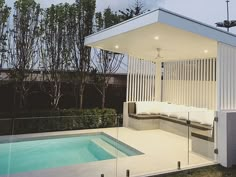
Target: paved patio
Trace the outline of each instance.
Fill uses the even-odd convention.
[[[107,128],[109,129],[104,129],[73,131],[46,133],[14,136],[15,138],[26,137],[36,137],[60,135],[78,134],[99,132],[103,132],[119,140],[144,153],[143,155],[122,158],[110,160],[100,161],[89,163],[64,167],[35,171],[24,173],[0,176],[1,177],[100,177],[102,173],[107,177],[124,177],[128,168],[132,176],[146,176],[152,174],[162,173],[166,171],[172,171],[177,169],[177,162],[181,161],[182,168],[186,168],[194,166],[202,166],[212,164],[212,161],[197,154],[190,152],[188,155],[188,139],[177,135],[160,130],[156,130],[138,131],[126,128]]]

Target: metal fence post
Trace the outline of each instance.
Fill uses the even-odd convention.
[[[126,177],[130,177],[130,170],[126,170]]]
[[[179,160],[177,163],[177,169],[180,170],[181,168],[181,162]]]

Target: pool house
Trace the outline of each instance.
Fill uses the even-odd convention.
[[[123,119],[124,127],[139,135],[139,142],[145,144],[145,149],[152,149],[151,157],[147,157],[139,161],[134,164],[128,159],[122,163],[129,169],[136,165],[140,168],[148,168],[147,165],[153,163],[160,167],[158,171],[170,171],[182,168],[182,167],[191,168],[198,166],[219,163],[228,168],[236,163],[236,129],[235,131],[236,121],[236,35],[224,31],[195,20],[174,13],[164,9],[158,9],[136,17],[127,21],[91,35],[86,38],[86,45],[91,47],[110,51],[127,55],[128,61],[127,88],[127,97],[124,106]],[[144,170],[143,174],[157,171],[155,167],[150,165],[148,170]],[[185,153],[186,160],[181,160]],[[144,143],[148,143],[148,137],[151,140],[148,145]]]

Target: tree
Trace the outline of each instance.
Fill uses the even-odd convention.
[[[106,89],[108,88],[110,79],[111,79],[111,75],[117,72],[120,67],[121,64],[124,57],[124,55],[117,53],[112,52],[103,50],[99,50],[94,49],[94,59],[92,60],[93,64],[93,70],[94,82],[97,89],[102,96],[102,103],[101,107],[105,109]],[[115,12],[111,12],[113,11],[109,8],[108,8],[104,10],[103,14],[101,13],[96,13],[96,24],[97,30],[100,30],[104,28],[107,28],[116,24],[120,22],[120,16]]]
[[[130,19],[141,14],[145,13],[147,10],[144,9],[144,4],[142,0],[135,0],[134,4],[132,5],[131,6],[131,7],[125,9],[125,11],[121,10],[118,11],[121,13],[121,17],[123,21]]]
[[[96,30],[99,31],[106,28],[110,27],[117,24],[121,22],[121,18],[123,17],[116,12],[113,12],[110,7],[109,7],[105,9],[103,13],[102,12],[98,12],[95,14],[96,26]]]
[[[108,89],[109,84],[112,74],[116,73],[119,69],[124,57],[124,55],[117,53],[112,52],[103,50],[96,50],[95,48],[94,52],[95,54],[95,58],[93,61],[94,71],[93,69],[94,82],[96,85],[96,87],[99,92],[102,96],[102,104],[101,106],[103,110],[105,108],[106,92],[107,87]]]
[[[71,42],[70,46],[72,46],[72,60],[73,68],[76,73],[73,84],[74,84],[74,91],[76,103],[76,108],[78,105],[78,99],[79,101],[79,108],[82,109],[83,107],[83,100],[84,90],[86,85],[88,81],[88,76],[91,69],[90,65],[91,49],[90,47],[85,46],[84,41],[85,43],[85,37],[93,33],[93,20],[95,12],[96,2],[96,0],[77,0],[75,4],[73,4],[73,9],[71,17],[72,22],[71,20],[70,30],[71,38],[70,42]]]
[[[5,5],[5,1],[4,0],[0,0],[0,69],[2,68],[7,59],[8,45],[7,40],[8,42],[9,26],[9,18],[11,10],[11,8]]]
[[[94,50],[95,58],[94,56],[93,63],[93,74],[95,79],[94,80],[96,84],[96,87],[101,95],[102,95],[102,106],[100,107],[105,108],[106,90],[107,88],[112,74],[116,73],[119,69],[124,57],[124,55],[99,49],[100,50]],[[105,9],[103,13],[100,12],[96,13],[96,30],[99,31],[106,28],[110,27],[121,22],[129,19],[141,14],[145,12],[143,3],[139,0],[136,0],[134,4],[134,5],[129,8],[126,9],[126,11],[119,10],[120,15],[116,12],[113,12],[109,7]]]
[[[43,27],[43,34],[41,40],[41,63],[45,78],[47,82],[42,85],[42,89],[49,95],[51,99],[50,104],[53,109],[57,109],[61,96],[62,98],[61,86],[62,88],[63,77],[65,77],[65,73],[70,67],[70,63],[71,46],[69,46],[69,37],[68,22],[70,17],[69,15],[70,5],[66,3],[66,4],[53,5],[49,8],[47,8],[44,14]]]
[[[25,108],[26,104],[26,99],[30,91],[29,82],[36,79],[33,75],[33,71],[37,65],[38,59],[38,45],[40,33],[40,18],[41,10],[40,5],[33,0],[17,0],[14,4],[14,10],[13,21],[12,25],[13,27],[10,32],[10,46],[11,48],[9,52],[10,54],[8,61],[12,70],[10,74],[10,78],[14,80],[15,84],[16,92],[19,93],[19,108]]]

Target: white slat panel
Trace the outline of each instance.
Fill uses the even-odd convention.
[[[218,61],[217,64],[217,72],[218,70],[217,74],[218,74],[217,80],[219,84],[217,85],[218,91],[219,92],[217,96],[218,102],[218,106],[217,110],[223,110],[224,108],[224,86],[223,88],[224,84],[224,74],[223,70],[224,71],[223,53],[224,49],[223,51],[223,47],[220,43],[219,46],[220,44],[219,50],[218,48],[219,53],[217,61]]]
[[[216,90],[217,90],[216,87],[217,86],[216,81],[216,63],[217,65],[216,60],[215,58],[213,61],[213,84],[214,82],[213,87],[214,92],[213,95],[213,101],[214,109],[217,109],[217,105],[216,100],[217,95]]]
[[[152,101],[155,99],[156,91],[158,91],[156,85],[162,83],[160,79],[157,83],[156,80],[156,75],[158,74],[161,79],[160,75],[161,74],[157,72],[156,67],[157,67],[156,63],[150,61],[139,59],[137,59],[129,55],[128,60],[127,85],[126,98],[127,102],[136,101]]]
[[[134,96],[133,101],[136,101],[137,99],[137,95],[136,97],[137,91],[137,75],[138,77],[137,72],[137,59],[134,59]]]
[[[140,58],[139,60],[139,97],[138,101],[141,101],[142,99],[142,76],[141,72],[142,68],[142,62]]]
[[[210,67],[209,70],[210,68],[209,75],[209,83],[210,83],[208,88],[209,98],[210,109],[213,109],[214,105],[213,107],[213,92],[214,94],[213,90],[213,86],[212,88],[213,82],[212,73],[212,69],[213,59],[210,59],[209,63]]]
[[[171,99],[174,98],[174,93],[173,85],[175,83],[173,82],[174,80],[174,76],[173,71],[174,73],[174,68],[173,61],[170,65],[170,74],[171,72],[170,84],[171,98],[169,99],[171,103],[172,101],[174,103],[174,99],[173,100]]]
[[[141,74],[141,80],[142,84],[141,87],[142,85],[141,92],[141,101],[144,101],[144,94],[145,90],[144,87],[145,89],[144,75],[144,62],[142,59],[141,63],[142,67]]]
[[[129,58],[130,62],[130,75],[129,84],[130,82],[129,88],[130,92],[129,90],[129,101],[132,101],[132,81],[133,77],[131,76],[133,76],[132,69],[133,66],[131,65],[133,64],[132,60],[133,62],[132,57]]]
[[[188,101],[187,103],[188,96],[187,87],[188,89],[187,84],[187,61],[185,61],[184,64],[184,76],[185,80],[184,78],[185,82],[184,86],[185,90],[184,88],[185,91],[184,96],[185,94],[185,99],[184,100],[186,105],[188,106]]]
[[[209,100],[209,94],[210,96],[209,91],[209,59],[207,59],[206,62],[206,89],[205,87],[206,92],[206,96],[205,101],[206,107],[210,108],[208,107],[210,107]]]
[[[233,76],[233,72],[231,73],[232,72],[228,72],[228,77],[229,79],[228,86],[230,89],[228,90],[230,90],[228,94],[229,105],[228,109],[234,110],[232,109],[234,109],[233,102],[233,89],[232,84],[233,86],[233,81],[234,79],[232,78],[236,76]],[[229,65],[230,71],[233,71],[234,69],[233,62],[234,58],[233,57],[234,53],[232,47],[230,47],[229,50]]]
[[[151,75],[150,70],[151,72],[151,63],[149,60],[148,65],[148,86],[147,84],[148,88],[148,97],[147,95],[148,99],[147,98],[148,101],[152,99],[150,98],[151,92],[150,93],[151,86]]]
[[[130,101],[129,98],[129,89],[130,85],[129,82],[130,78],[129,80],[130,76],[130,60],[128,55],[128,65],[127,78],[127,82],[126,95],[126,102]]]
[[[204,107],[205,100],[204,102],[205,98],[205,91],[204,90],[205,82],[204,78],[205,80],[204,76],[205,72],[204,61],[204,59],[202,59],[201,62],[201,71],[202,69],[201,73],[202,77],[201,75],[202,78],[201,83],[201,97],[202,95],[201,102],[201,107]]]
[[[134,92],[135,88],[135,60],[136,59],[132,58],[132,74],[133,72],[132,77],[132,101],[135,101],[135,90]]]
[[[184,63],[185,62],[181,61],[181,98],[182,96],[181,103],[185,104],[184,103]]]
[[[197,95],[198,97],[197,93],[198,89],[197,90],[198,82],[197,84],[198,80],[198,76],[197,78],[198,75],[197,68],[198,70],[197,65],[197,60],[195,60],[195,64],[194,69],[195,69],[195,73],[194,84],[195,82],[194,87],[194,105],[192,106],[197,107]]]
[[[153,84],[152,91],[152,100],[154,101],[156,97],[155,92],[156,87],[155,83],[155,79],[156,75],[155,77],[156,73],[156,64],[153,63],[152,73],[153,75],[152,86]],[[160,81],[159,80],[159,82],[160,82]]]
[[[193,95],[192,88],[193,90],[193,85],[192,87],[193,81],[193,74],[192,63],[194,62],[189,61],[189,76],[190,74],[189,83],[189,89],[190,87],[189,96],[189,105],[192,106],[193,104],[193,100],[192,102],[193,98],[192,100]]]
[[[198,83],[197,81],[198,87],[198,93],[199,97],[198,98],[198,107],[202,106],[201,105],[201,100],[200,102],[201,98],[200,96],[201,94],[201,62],[202,61],[198,60]]]
[[[136,87],[137,91],[137,96],[136,101],[140,101],[140,71],[139,73],[140,69],[140,59],[137,59],[136,63],[137,61],[137,74],[136,72],[137,78],[137,87],[136,85],[137,89]]]
[[[155,83],[155,100],[157,101],[161,101],[162,93],[161,93],[162,91],[161,86],[162,88],[161,73],[161,62],[157,61],[159,62],[156,62],[154,69],[155,77],[154,79]]]
[[[175,103],[178,104],[178,84],[177,86],[178,82],[177,81],[178,77],[178,73],[177,62],[175,62],[175,84],[174,82],[175,90]]]
[[[180,62],[177,62],[177,98],[177,104],[180,104],[180,89],[179,88],[180,84],[179,85],[178,83],[180,83],[180,77],[179,78],[180,74],[180,70],[179,65],[180,67]]]
[[[233,104],[233,108],[236,109],[236,81],[233,77],[233,81],[232,85],[233,89],[233,94],[234,92],[233,97],[234,103]],[[233,60],[233,64],[232,64],[235,68],[236,64],[236,53],[234,50],[234,55],[231,57],[235,58]],[[234,67],[233,71],[233,75],[235,78],[236,74],[236,70]]]
[[[153,100],[153,86],[154,88],[153,81],[153,65],[151,62],[150,69],[151,76],[150,85],[151,83],[150,92],[150,100],[154,101]]]
[[[224,66],[222,70],[223,74],[223,78],[224,82],[223,87],[223,96],[224,100],[223,105],[223,109],[225,110],[229,109],[226,107],[228,107],[227,102],[228,101],[227,98],[227,89],[228,91],[227,85],[228,81],[227,83],[228,77],[227,73],[225,69],[228,68],[228,62],[224,61],[222,61],[223,66]],[[224,49],[222,53],[224,57],[224,60],[228,60],[227,51],[228,50],[224,45]]]
[[[165,65],[166,69],[165,67],[166,71],[166,89],[164,91],[167,93],[169,93],[169,63],[166,63],[166,67]],[[169,94],[166,94],[166,100],[164,101],[168,102],[169,96]]]
[[[165,71],[164,69],[163,88],[163,101],[191,106],[199,107],[203,107],[211,109],[215,109],[214,104],[215,106],[215,98],[214,91],[216,83],[214,78],[215,72],[214,65],[215,59],[199,59],[193,60],[186,60],[175,62],[164,62]]]
[[[157,77],[156,73],[157,73],[156,69],[157,65],[155,64],[153,64],[153,100],[157,99],[156,98],[155,89],[156,91],[156,86],[157,84],[160,88],[160,85],[158,83],[162,82],[161,81],[160,79],[159,82],[155,84],[156,78]]]
[[[166,66],[165,70],[166,68],[166,87],[165,92],[168,93],[169,93],[169,75],[168,68],[169,70],[168,66],[169,66],[167,62],[165,68]],[[169,96],[170,95],[166,94],[166,100],[164,100],[168,102]]]

